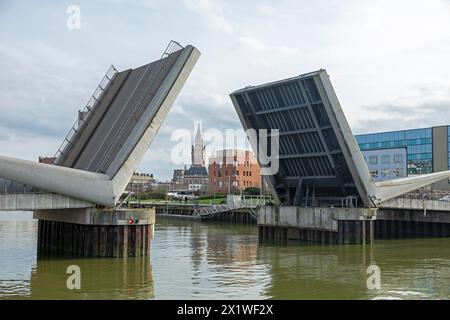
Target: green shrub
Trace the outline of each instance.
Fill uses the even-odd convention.
[[[244,195],[260,195],[261,190],[259,189],[261,188],[255,187],[247,187],[244,191]]]

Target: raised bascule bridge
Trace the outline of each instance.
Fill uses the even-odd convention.
[[[258,212],[259,231],[261,239],[295,239],[327,243],[363,243],[374,239],[425,236],[450,236],[450,203],[447,197],[435,198],[428,196],[418,196],[417,190],[450,177],[450,171],[436,172],[430,174],[379,182],[374,182],[344,114],[326,71],[320,70],[291,78],[256,86],[249,86],[233,92],[230,96],[244,129],[256,129],[258,139],[250,141],[263,169],[266,165],[257,154],[261,129],[267,130],[269,138],[262,151],[269,154],[273,139],[278,139],[279,154],[274,154],[272,161],[278,161],[279,170],[265,178],[277,201],[277,205],[261,207]]]
[[[138,167],[166,116],[200,56],[200,52],[193,45],[184,47],[171,40],[160,59],[135,69],[130,69],[119,72],[111,66],[66,137],[56,154],[54,164],[46,164],[0,156],[0,177],[32,188],[32,192],[0,193],[0,210],[33,210],[35,219],[39,219],[38,230],[38,250],[42,252],[67,253],[88,256],[137,256],[147,254],[149,247],[149,241],[153,235],[155,214],[153,209],[119,209],[122,195],[133,173]]]
[[[375,239],[398,237],[435,236],[450,236],[450,205],[449,196],[423,193],[420,189],[450,177],[450,171],[436,172],[431,174],[378,182],[372,179],[325,69],[295,77],[258,86],[250,86],[232,93],[231,98],[244,129],[256,129],[258,141],[250,140],[263,169],[267,164],[258,157],[259,129],[269,130],[268,151],[270,155],[271,130],[278,129],[279,154],[275,155],[280,168],[265,178],[277,203],[272,206],[259,206],[251,210],[257,217],[261,239],[295,239],[327,243],[363,243]],[[172,40],[159,60],[140,67],[119,72],[114,67],[110,67],[58,150],[53,165],[0,156],[0,177],[8,180],[0,192],[0,210],[31,210],[38,223],[38,251],[45,253],[67,253],[88,256],[137,256],[147,254],[154,225],[155,213],[153,209],[120,209],[122,195],[133,173],[137,168],[199,57],[201,53],[192,46],[183,47]]]

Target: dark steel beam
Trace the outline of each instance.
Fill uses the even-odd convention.
[[[310,153],[294,154],[280,155],[279,154],[278,159],[287,159],[300,158],[304,158],[323,157],[327,157],[329,153],[325,152],[313,152],[315,153]]]
[[[329,126],[323,126],[325,127],[315,128],[304,129],[298,130],[280,131],[279,135],[282,136],[290,135],[294,135],[308,133],[317,132],[320,130],[327,130],[333,127]]]
[[[341,191],[344,195],[348,195],[344,185],[343,181],[338,172],[334,161],[332,155],[329,150],[327,144],[320,126],[312,108],[311,103],[308,102],[307,107],[314,123],[315,127],[319,129],[318,134],[320,138],[328,158],[331,166],[335,173],[336,177],[340,183],[341,188],[340,186]],[[302,93],[302,94],[307,97],[312,95],[308,95],[305,90],[309,90],[308,89],[303,87],[301,82],[300,84],[299,82],[299,86]],[[304,80],[298,80],[300,81],[298,82],[302,81]],[[321,98],[322,100],[322,95]]]
[[[296,109],[307,108],[308,105],[306,104],[299,104],[297,105],[289,106],[277,109],[273,109],[258,111],[256,112],[246,113],[245,116],[249,116],[253,114],[258,115],[268,114],[273,113],[277,113],[281,111],[294,110]],[[247,94],[247,92],[244,93]]]

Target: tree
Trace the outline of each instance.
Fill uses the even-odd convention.
[[[244,195],[260,195],[261,190],[259,189],[261,188],[255,187],[246,187],[244,191]]]

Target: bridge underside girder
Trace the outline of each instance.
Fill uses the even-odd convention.
[[[333,202],[349,196],[358,197],[360,203],[369,204],[367,192],[358,176],[354,174],[356,170],[354,161],[345,145],[343,133],[339,129],[323,79],[324,71],[318,72],[260,86],[246,88],[232,93],[231,97],[243,125],[245,129],[259,129],[279,130],[279,171],[270,178],[272,187],[281,203],[288,205],[302,206],[307,205],[312,201]]]

